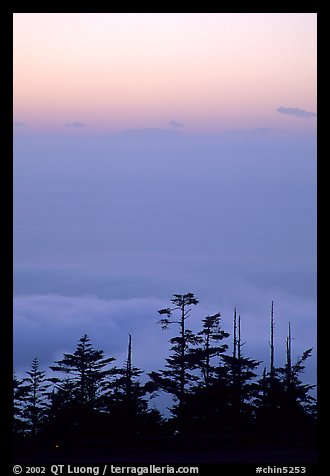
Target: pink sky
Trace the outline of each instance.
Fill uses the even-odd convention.
[[[188,130],[212,131],[239,128],[272,127],[299,130],[315,130],[315,118],[303,119],[275,112],[277,107],[295,107],[316,113],[316,14],[289,13],[177,14],[102,14],[78,13],[70,14],[14,13],[14,120],[26,123],[31,128],[62,128],[65,123],[77,121],[85,123],[89,130],[110,131],[142,127],[166,127],[171,118],[182,122]]]

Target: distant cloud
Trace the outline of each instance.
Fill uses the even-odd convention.
[[[241,129],[231,129],[229,130],[225,130],[224,133],[226,135],[231,135],[244,134],[248,132],[247,130]]]
[[[316,117],[317,115],[316,113],[303,110],[303,109],[298,108],[284,107],[282,106],[278,108],[277,107],[276,111],[283,114],[292,115],[301,118],[305,118]]]
[[[134,345],[134,364],[146,372],[163,368],[167,356],[171,331],[163,332],[157,323],[159,316],[157,310],[168,306],[169,298],[163,299],[153,297],[122,299],[104,299],[94,296],[67,296],[54,294],[22,295],[14,297],[15,369],[19,373],[26,371],[36,354],[43,370],[66,352],[72,352],[83,334],[88,334],[94,347],[105,351],[106,356],[115,357],[119,367],[125,363],[128,334],[132,334]],[[229,283],[226,277],[222,291],[231,298],[225,303],[210,305],[202,302],[192,311],[189,321],[189,328],[194,332],[200,331],[201,317],[221,310],[224,330],[231,332],[232,302],[233,285],[239,283],[242,294],[235,302],[243,313],[244,334],[248,347],[255,358],[268,363],[268,323],[259,319],[270,309],[268,303],[275,289],[260,289],[242,279]],[[312,301],[293,296],[286,302],[287,295],[277,290],[276,312],[280,315],[277,319],[278,362],[281,362],[285,354],[284,345],[287,328],[286,316],[290,316],[295,339],[294,354],[300,356],[305,349],[314,345],[316,328],[315,321],[310,318],[314,311],[314,306]],[[312,360],[309,364],[310,374],[306,376],[306,381],[314,380],[316,363],[314,353]]]
[[[14,121],[13,124],[15,127],[26,127],[26,123],[17,121]]]
[[[133,129],[129,129],[123,130],[118,133],[118,136],[129,136],[139,138],[148,138],[153,137],[151,138],[173,137],[173,136],[177,137],[178,133],[175,129],[177,128],[172,127],[171,129],[167,128],[147,128]]]
[[[258,128],[257,128],[250,130],[250,133],[253,134],[265,134],[274,130],[271,128],[264,127],[260,127]]]
[[[224,131],[224,135],[227,136],[258,136],[267,134],[272,132],[276,132],[277,130],[272,128],[264,127],[258,127],[260,128],[248,129],[232,129]]]
[[[76,121],[75,122],[67,123],[65,125],[66,127],[81,128],[85,127],[87,126],[83,123]]]
[[[136,351],[135,363],[145,370],[152,370],[152,365],[161,366],[165,358],[168,345],[166,337],[162,336],[160,326],[156,325],[158,314],[156,310],[166,306],[167,302],[156,298],[134,298],[126,300],[115,299],[107,300],[91,296],[34,295],[15,297],[15,366],[19,367],[30,364],[36,353],[42,366],[49,364],[61,353],[73,350],[78,340],[84,333],[88,334],[96,347],[100,347],[118,359],[118,365],[124,362],[128,333],[132,334]],[[154,356],[151,361],[150,355]]]
[[[175,120],[171,120],[168,124],[170,126],[176,128],[180,128],[184,127],[184,124],[179,122]]]

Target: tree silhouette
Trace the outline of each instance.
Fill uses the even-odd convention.
[[[13,379],[13,431],[16,436],[25,434],[28,428],[27,422],[24,419],[24,404],[26,403],[26,399],[29,392],[29,387],[24,385],[22,380],[18,379],[14,372]]]
[[[76,401],[94,408],[96,407],[99,394],[101,391],[101,387],[106,377],[111,371],[106,367],[116,359],[112,358],[104,358],[104,352],[101,350],[94,350],[89,338],[85,333],[81,338],[74,353],[72,354],[65,353],[63,359],[55,362],[58,365],[49,367],[54,371],[64,373],[70,376],[69,380],[74,383],[74,393]]]
[[[167,329],[171,324],[177,324],[179,327],[179,335],[170,339],[171,347],[171,354],[166,360],[167,364],[166,369],[159,372],[154,371],[149,373],[152,383],[147,388],[156,390],[161,389],[168,393],[172,394],[177,402],[170,410],[176,418],[179,426],[182,432],[186,418],[185,411],[185,402],[187,390],[187,386],[199,378],[190,371],[195,367],[190,358],[191,356],[190,349],[202,340],[190,330],[186,328],[186,321],[190,314],[192,305],[197,305],[199,301],[192,292],[185,294],[174,294],[171,301],[176,307],[162,309],[158,311],[160,315],[165,316],[159,322],[163,329]],[[172,320],[172,314],[178,310],[178,320]]]
[[[48,392],[48,405],[47,418],[44,427],[44,431],[45,435],[55,438],[59,438],[78,435],[79,425],[81,406],[77,401],[76,394],[76,383],[67,377],[62,379],[55,377],[49,379],[49,381],[53,383],[52,391]]]
[[[231,419],[231,427],[238,430],[245,426],[251,425],[254,421],[253,417],[255,408],[253,402],[258,392],[259,387],[255,381],[257,375],[255,370],[260,364],[260,362],[243,356],[242,349],[244,344],[241,339],[241,316],[238,316],[238,321],[235,307],[233,325],[234,330],[233,343],[233,355],[223,355],[222,358],[226,366],[229,389],[229,395]]]
[[[26,372],[29,377],[23,378],[24,387],[21,389],[24,393],[24,406],[22,412],[23,417],[26,422],[28,430],[33,438],[36,436],[45,417],[47,405],[47,390],[49,386],[48,380],[45,376],[45,372],[39,370],[39,364],[38,359],[36,356],[32,363],[30,371]]]
[[[310,391],[316,386],[301,383],[300,375],[305,369],[304,363],[311,355],[312,349],[308,349],[297,360],[295,364],[292,364],[291,326],[289,322],[288,329],[288,335],[286,339],[286,364],[282,367],[271,366],[268,374],[264,368],[262,379],[259,382],[260,388],[259,395],[256,399],[257,410],[256,413],[258,427],[262,428],[264,432],[277,431],[294,432],[313,427],[315,422],[316,408],[316,401],[314,397],[310,395]]]
[[[133,366],[132,357],[132,340],[131,335],[129,335],[127,359],[123,368],[119,369],[116,368],[112,373],[114,380],[105,382],[104,387],[103,410],[109,414],[109,423],[111,427],[117,434],[126,435],[136,435],[143,432],[144,421],[148,415],[148,403],[145,397],[147,392],[143,385],[140,384],[139,378],[142,373],[141,370]]]
[[[275,429],[280,429],[282,425],[281,406],[283,391],[283,385],[277,369],[275,366],[275,328],[274,305],[274,301],[271,302],[270,323],[270,341],[269,339],[270,352],[269,371],[264,367],[262,378],[258,381],[259,385],[259,394],[255,397],[256,411],[256,422],[259,428],[266,432],[272,431]]]
[[[223,344],[219,345],[222,340],[229,337],[229,333],[225,332],[221,327],[220,322],[220,313],[206,317],[202,320],[203,326],[202,330],[197,334],[201,339],[197,342],[201,345],[197,348],[191,349],[190,353],[191,359],[195,365],[195,366],[199,368],[201,372],[204,386],[209,387],[216,377],[218,377],[218,365],[211,364],[215,358],[221,356],[228,348],[228,344]]]
[[[167,445],[173,444],[173,431],[179,430],[180,436],[175,442],[187,444],[191,434],[198,445],[216,438],[243,436],[265,435],[278,442],[283,434],[313,435],[316,421],[316,400],[310,393],[314,386],[303,383],[302,374],[313,349],[308,349],[294,362],[292,355],[292,331],[289,323],[284,366],[278,368],[275,363],[275,333],[274,302],[272,301],[270,317],[270,348],[269,371],[265,366],[261,377],[257,375],[258,361],[243,355],[242,320],[235,307],[233,319],[232,350],[229,354],[226,340],[230,334],[222,329],[220,312],[201,319],[201,328],[196,334],[186,327],[192,306],[199,304],[193,293],[173,294],[172,307],[159,310],[161,324],[164,330],[174,323],[178,328],[178,334],[170,340],[170,352],[164,370],[149,372],[150,380],[144,384],[139,380],[143,372],[133,365],[133,344],[131,334],[128,339],[127,358],[121,368],[113,366],[113,358],[105,356],[103,351],[94,349],[87,334],[81,337],[74,353],[66,353],[51,368],[57,375],[46,379],[46,373],[40,370],[38,359],[34,359],[25,379],[19,380],[15,375],[13,380],[14,414],[13,429],[20,445],[32,438],[34,446],[44,439],[78,441],[111,437],[111,441],[120,447],[134,441],[138,446],[146,439],[157,446],[163,442]],[[171,418],[164,419],[156,408],[149,409],[146,395],[157,391],[166,392],[174,397],[175,402],[170,409],[172,414]]]
[[[65,353],[63,359],[55,362],[57,365],[49,367],[55,372],[65,373],[67,377],[65,381],[57,381],[57,395],[53,397],[53,409],[55,405],[62,406],[60,413],[60,418],[63,418],[63,412],[67,414],[67,409],[70,408],[69,426],[79,432],[86,434],[94,432],[98,422],[97,411],[101,405],[103,388],[106,378],[112,373],[112,369],[108,367],[114,360],[114,358],[104,358],[104,351],[94,349],[89,338],[85,333],[80,339],[74,354]],[[63,406],[63,405],[66,400],[69,403]]]
[[[308,393],[316,386],[305,384],[301,381],[300,374],[304,372],[306,360],[311,356],[312,348],[304,351],[301,357],[298,357],[296,363],[292,365],[291,326],[289,322],[288,329],[288,335],[286,341],[286,363],[284,367],[276,369],[278,373],[282,378],[282,390],[281,406],[282,418],[285,422],[285,428],[289,431],[295,431],[303,429],[307,425],[314,423],[316,410],[315,399]]]
[[[222,340],[230,336],[228,333],[222,330],[220,320],[220,313],[205,317],[202,321],[203,325],[202,329],[198,334],[198,346],[189,350],[189,359],[193,368],[199,371],[201,377],[198,383],[187,396],[186,401],[186,412],[190,415],[189,424],[189,431],[196,433],[214,433],[225,429],[228,425],[227,421],[228,409],[228,385],[226,368],[222,364],[220,357],[228,348],[228,344],[223,344]]]

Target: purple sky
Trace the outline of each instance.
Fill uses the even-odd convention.
[[[306,381],[316,383],[316,37],[317,18],[315,13],[17,13],[13,14],[14,225],[14,367],[21,376],[37,355],[44,369],[65,352],[73,352],[81,335],[88,332],[94,346],[117,358],[119,366],[125,361],[128,332],[133,336],[134,364],[147,371],[163,368],[173,330],[165,332],[157,325],[158,309],[169,305],[173,293],[193,292],[200,301],[191,316],[190,327],[197,332],[205,315],[221,312],[224,330],[231,332],[234,306],[241,316],[245,355],[264,361],[259,371],[269,364],[269,324],[271,301],[275,302],[276,366],[284,365],[287,327],[291,321],[294,359],[311,346],[315,349],[306,369]]]
[[[132,130],[112,135],[79,135],[59,136],[30,134],[27,127],[15,132],[14,153],[14,288],[15,368],[19,373],[27,369],[36,354],[44,368],[64,353],[73,351],[81,335],[87,332],[96,347],[117,358],[120,365],[125,361],[128,332],[133,336],[135,364],[146,371],[163,367],[168,348],[168,341],[175,331],[164,332],[157,324],[157,309],[168,306],[173,293],[193,292],[200,300],[193,313],[190,324],[193,330],[199,330],[201,318],[220,310],[224,329],[231,332],[234,306],[241,313],[246,355],[263,360],[268,367],[268,335],[271,300],[275,300],[276,334],[276,366],[284,364],[287,323],[292,322],[294,359],[309,347],[316,347],[316,152],[314,139],[272,130],[228,131],[222,134],[188,134],[181,128],[166,127],[162,130]],[[315,383],[316,352],[305,370],[309,383]]]

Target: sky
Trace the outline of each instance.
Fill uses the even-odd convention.
[[[45,368],[65,352],[73,352],[81,335],[88,333],[94,345],[123,363],[126,357],[128,333],[133,335],[134,364],[146,371],[163,369],[171,338],[177,330],[161,331],[157,310],[168,306],[173,293],[193,292],[201,301],[191,314],[190,327],[199,331],[201,318],[220,311],[224,329],[231,332],[234,306],[241,315],[245,355],[263,360],[261,367],[269,365],[269,321],[272,300],[275,308],[275,365],[284,365],[288,321],[292,325],[294,359],[316,342],[316,14],[294,13],[157,13],[112,14],[84,13],[14,13],[13,69],[14,97],[14,367],[18,373],[26,370],[36,355]],[[316,350],[305,371],[309,383],[316,383]]]

